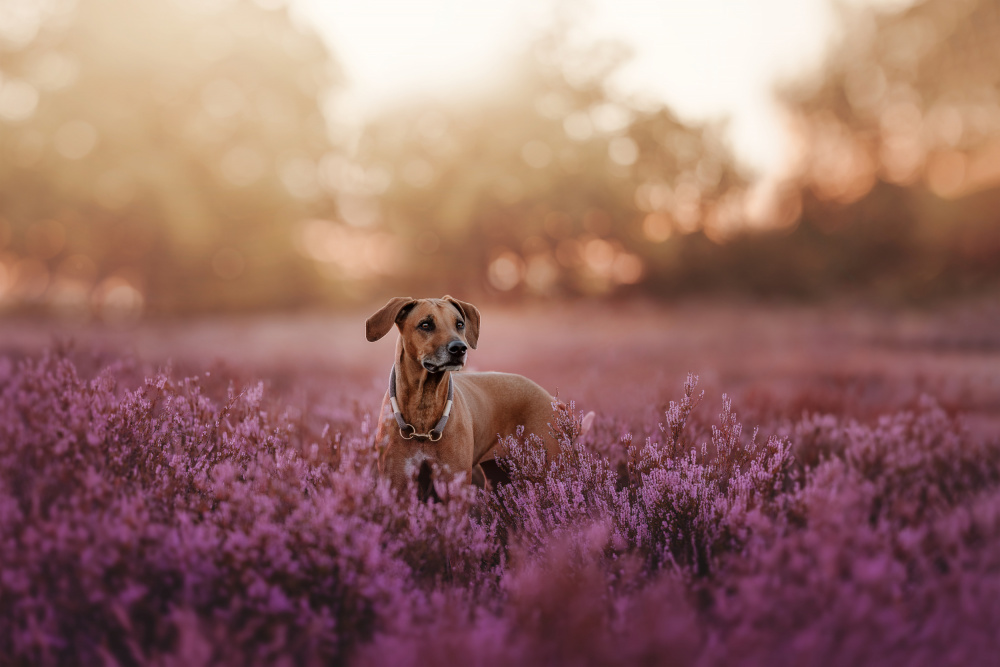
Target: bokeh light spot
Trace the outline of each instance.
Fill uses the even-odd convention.
[[[47,266],[41,260],[31,257],[18,259],[11,268],[10,282],[11,286],[10,292],[14,299],[26,302],[38,302],[44,294],[49,283],[50,277]]]
[[[609,242],[603,239],[596,238],[588,241],[584,247],[584,258],[590,268],[596,273],[603,275],[608,275],[615,258],[615,250],[613,245]]]
[[[528,259],[524,276],[525,283],[530,290],[539,294],[548,293],[557,281],[559,274],[558,267],[549,254],[537,254]]]
[[[434,183],[436,178],[436,174],[432,165],[426,160],[419,158],[409,160],[404,166],[402,172],[403,180],[410,185],[416,188],[424,188],[428,187]]]
[[[673,202],[673,191],[669,184],[659,180],[643,182],[635,189],[634,201],[638,209],[645,212],[663,211],[667,211],[671,209]]]
[[[98,139],[98,133],[92,124],[82,120],[74,120],[61,125],[53,137],[54,145],[58,153],[67,159],[78,160],[87,156],[96,146]]]
[[[639,148],[637,143],[632,139],[628,137],[616,137],[609,142],[608,149],[608,154],[611,160],[615,163],[622,166],[629,166],[633,164],[638,160],[639,154]]]
[[[571,139],[575,141],[582,142],[591,138],[594,133],[594,127],[589,115],[583,111],[578,111],[571,114],[565,118],[563,125],[566,135]]]
[[[522,158],[526,164],[535,169],[541,169],[547,166],[551,163],[553,156],[553,151],[545,142],[538,140],[532,140],[525,143],[521,151]]]
[[[285,187],[291,195],[299,199],[308,200],[318,197],[320,190],[317,175],[317,166],[308,158],[300,156],[283,160],[279,173],[280,177]]]
[[[555,254],[557,261],[566,268],[574,268],[580,265],[582,261],[581,252],[581,245],[579,241],[573,238],[567,238],[558,243]]]
[[[488,277],[490,285],[501,291],[509,291],[515,288],[521,281],[524,269],[523,262],[519,256],[509,251],[503,251],[489,264]]]
[[[600,132],[607,134],[611,134],[620,132],[626,128],[632,120],[632,114],[624,107],[618,104],[611,102],[605,102],[594,106],[591,110],[589,114],[595,128]]]
[[[559,91],[550,91],[538,97],[536,101],[536,109],[541,116],[555,120],[565,117],[571,111],[572,103],[566,94]]]
[[[697,186],[686,182],[678,185],[674,192],[675,196],[674,217],[678,230],[684,233],[690,233],[697,230],[701,217],[701,192]]]
[[[14,123],[24,121],[30,118],[34,113],[39,101],[39,94],[37,89],[29,83],[19,80],[0,80],[0,119]]]
[[[114,275],[101,282],[92,294],[93,303],[101,318],[107,322],[114,324],[127,324],[132,323],[140,319],[144,305],[144,299],[142,293],[126,279],[122,276]]]
[[[379,202],[376,198],[364,196],[342,195],[337,199],[338,210],[343,220],[350,225],[356,227],[371,227],[377,224],[381,217],[381,212]]]
[[[654,243],[660,243],[669,239],[673,232],[673,226],[669,216],[661,212],[647,214],[643,220],[642,228],[644,236],[650,241]]]
[[[76,80],[79,68],[76,58],[54,51],[43,54],[33,61],[31,68],[31,78],[41,89],[49,91],[57,90],[71,85]]]
[[[615,281],[620,284],[635,284],[642,278],[643,272],[643,262],[639,256],[629,253],[620,253],[615,257],[612,269],[612,276]]]

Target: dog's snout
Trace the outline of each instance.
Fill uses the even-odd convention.
[[[467,345],[461,341],[456,340],[451,342],[447,345],[447,349],[450,354],[455,356],[463,354],[467,351]]]

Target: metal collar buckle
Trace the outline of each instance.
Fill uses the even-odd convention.
[[[400,436],[405,440],[428,440],[435,443],[441,439],[453,405],[453,379],[449,374],[449,379],[447,399],[443,413],[441,417],[433,429],[427,433],[417,433],[415,427],[405,421],[401,413],[396,399],[395,364],[390,371],[390,400],[396,422],[399,428]]]
[[[406,424],[409,429],[408,433],[404,432],[404,428],[400,428],[399,431],[401,437],[406,440],[411,440],[415,439],[420,440],[428,440],[432,442],[438,442],[444,434],[435,429],[427,433],[416,433],[414,428],[412,425]]]

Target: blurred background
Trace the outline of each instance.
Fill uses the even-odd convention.
[[[147,316],[311,308],[371,302],[393,294],[437,295],[449,292],[470,300],[516,301],[635,296],[672,299],[700,293],[816,301],[847,294],[905,303],[988,293],[1000,284],[1000,5],[994,0],[769,0],[758,2],[450,2],[277,0],[0,0],[0,312],[126,323]]]

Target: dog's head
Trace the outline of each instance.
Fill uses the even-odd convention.
[[[475,349],[478,341],[480,322],[480,313],[474,305],[447,296],[440,299],[413,299],[409,297],[395,297],[366,321],[366,336],[369,341],[375,341],[385,336],[395,324],[399,330],[404,353],[416,361],[427,371],[433,373],[461,370],[466,361],[468,348]]]

